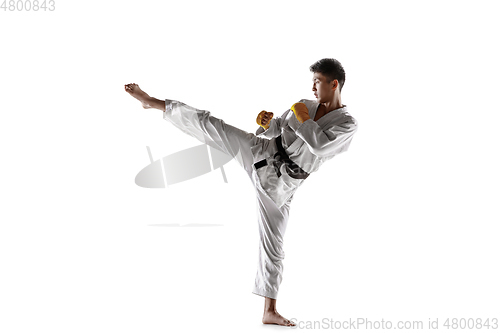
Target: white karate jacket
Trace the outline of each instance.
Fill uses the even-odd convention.
[[[273,117],[267,130],[259,126],[255,134],[259,137],[266,138],[272,141],[267,145],[256,145],[251,148],[255,163],[265,158],[268,164],[257,169],[253,166],[261,187],[279,207],[292,198],[296,190],[305,179],[294,179],[287,174],[285,164],[280,167],[281,176],[279,178],[273,165],[274,155],[277,150],[275,140],[281,133],[282,139],[282,145],[291,160],[309,174],[318,170],[319,166],[336,155],[346,151],[350,145],[354,134],[357,130],[357,121],[348,113],[345,105],[324,115],[317,121],[313,120],[320,104],[314,100],[303,99],[299,101],[305,104],[309,111],[310,119],[300,124],[291,108],[285,111],[281,117]]]

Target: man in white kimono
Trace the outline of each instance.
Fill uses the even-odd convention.
[[[347,150],[357,129],[357,122],[347,111],[346,105],[341,104],[341,92],[345,79],[345,71],[338,60],[326,58],[318,61],[309,67],[313,77],[314,100],[302,99],[296,103],[280,117],[274,117],[271,112],[261,111],[257,117],[257,122],[260,126],[254,135],[230,125],[215,117],[208,111],[197,109],[175,100],[160,100],[149,96],[134,83],[125,85],[125,90],[141,102],[144,108],[155,108],[163,111],[163,118],[184,132],[217,149],[235,158],[247,173],[256,191],[260,240],[258,269],[252,293],[265,297],[265,308],[262,321],[266,324],[276,324],[286,326],[295,326],[296,324],[281,316],[276,309],[276,302],[279,286],[282,280],[284,255],[283,242],[289,215],[290,204],[297,189],[310,173],[317,171],[322,163]]]

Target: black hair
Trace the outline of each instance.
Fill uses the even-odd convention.
[[[343,67],[339,61],[335,59],[331,58],[325,58],[316,62],[309,67],[310,71],[314,73],[320,73],[327,78],[327,83],[329,83],[335,79],[337,79],[339,84],[339,92],[341,92],[345,81],[345,72]]]

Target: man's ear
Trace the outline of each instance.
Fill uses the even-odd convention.
[[[335,79],[331,82],[333,82],[332,90],[333,90],[337,89],[339,84],[337,79]]]

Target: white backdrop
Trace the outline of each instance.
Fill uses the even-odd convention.
[[[253,133],[258,129],[255,118],[262,109],[280,115],[301,98],[313,99],[310,65],[322,58],[338,58],[347,72],[341,100],[360,124],[349,151],[327,162],[300,187],[292,202],[285,244],[284,274],[276,310],[306,330],[315,320],[318,330],[327,330],[332,321],[355,321],[361,318],[374,322],[422,321],[425,332],[429,321],[438,319],[441,330],[447,318],[491,320],[500,313],[499,230],[499,141],[499,52],[495,41],[500,28],[493,1],[466,2],[326,1],[251,1],[91,1],[55,1],[55,11],[0,10],[1,46],[0,97],[2,166],[1,179],[2,203],[0,233],[0,332],[196,332],[214,328],[222,332],[286,329],[262,324],[264,298],[251,293],[257,267],[258,243],[256,200],[251,183],[235,160],[225,165],[226,184],[219,170],[164,189],[148,189],[135,185],[135,175],[150,162],[146,146],[155,159],[201,144],[162,119],[161,110],[146,110],[124,90],[124,84],[135,82],[156,99],[175,99],[204,110],[234,126]],[[210,227],[187,227],[191,223],[222,224]]]

